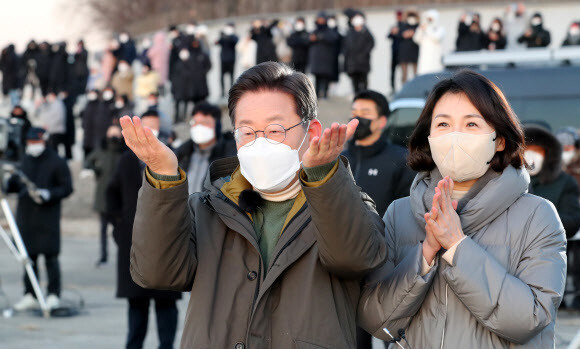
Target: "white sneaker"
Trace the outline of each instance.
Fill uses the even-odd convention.
[[[39,303],[36,298],[34,298],[32,294],[28,293],[19,301],[19,302],[14,305],[14,310],[19,311],[23,311],[30,310],[39,309]]]
[[[59,297],[53,294],[51,294],[46,298],[46,302],[47,306],[50,310],[58,308],[60,305],[60,301]]]

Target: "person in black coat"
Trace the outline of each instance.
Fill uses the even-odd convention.
[[[278,25],[278,20],[273,20],[270,24],[266,25],[264,20],[257,20],[252,23],[251,35],[251,39],[255,41],[257,45],[256,64],[271,61],[277,61],[278,59],[275,46],[273,39],[272,29]]]
[[[461,18],[458,28],[458,35],[456,41],[456,51],[477,51],[485,48],[486,39],[481,26],[479,14],[472,14],[464,13]]]
[[[562,44],[562,46],[579,46],[580,44],[580,22],[573,22],[570,26],[566,35],[566,37]]]
[[[519,43],[525,43],[528,48],[543,47],[547,47],[551,41],[551,37],[550,32],[544,29],[542,15],[539,13],[535,13],[530,20],[530,26],[522,36],[518,40]]]
[[[29,130],[32,126],[27,113],[25,109],[21,105],[17,105],[11,110],[10,121],[13,124],[19,124],[21,128],[20,137],[20,143],[14,145],[15,150],[12,154],[5,154],[6,157],[11,160],[16,161],[20,160],[24,154],[23,151],[25,149],[26,141],[26,136]]]
[[[39,46],[39,51],[36,60],[36,74],[38,78],[41,91],[43,97],[48,94],[51,66],[52,62],[52,58],[51,47],[48,42],[42,42]]]
[[[50,70],[49,77],[48,90],[57,93],[64,91],[67,89],[69,81],[69,71],[68,54],[66,51],[66,43],[60,43],[58,44],[52,44],[52,50],[53,54],[51,60]]]
[[[117,61],[126,61],[130,66],[137,57],[137,52],[134,40],[130,36],[128,32],[121,32],[118,37],[119,46],[114,52],[113,50],[113,54],[117,59]]]
[[[21,163],[21,171],[37,188],[27,188],[17,175],[9,179],[6,191],[18,193],[18,203],[16,213],[16,221],[23,241],[33,265],[34,272],[38,275],[37,260],[39,255],[44,255],[48,277],[48,292],[47,303],[51,309],[58,307],[61,290],[61,276],[58,258],[61,246],[60,239],[61,201],[73,192],[71,175],[65,160],[61,159],[54,151],[46,146],[45,140],[45,130],[34,127],[29,129],[27,136],[26,154]],[[14,307],[18,310],[30,309],[38,304],[32,299],[34,292],[30,281],[25,273],[24,279],[25,289],[25,297]]]
[[[336,56],[336,45],[340,38],[338,32],[328,27],[327,22],[327,14],[321,11],[316,18],[316,29],[310,35],[310,39],[311,45],[309,51],[309,57],[310,71],[315,77],[315,81],[316,91],[318,98],[327,98],[329,84],[335,72],[334,64]]]
[[[179,165],[187,174],[190,194],[201,191],[204,179],[210,164],[214,161],[225,157],[236,156],[237,152],[234,138],[231,132],[221,134],[221,119],[222,113],[219,107],[206,102],[202,102],[195,106],[190,120],[191,130],[190,128],[191,138],[182,144],[176,151]]]
[[[82,120],[82,125],[84,132],[83,146],[85,159],[89,156],[92,151],[99,148],[109,126],[112,124],[114,115],[114,103],[103,99],[99,99],[98,91],[92,90],[87,94],[88,102],[81,114]],[[106,93],[113,93],[112,89],[108,88],[103,91],[103,95]]]
[[[22,55],[20,59],[20,73],[22,82],[21,84],[23,89],[26,85],[30,85],[34,94],[35,90],[38,86],[38,79],[36,75],[35,68],[37,64],[37,57],[39,50],[37,43],[32,39],[28,44],[26,50]]]
[[[113,236],[118,247],[117,252],[117,298],[127,298],[129,307],[128,315],[129,319],[129,327],[126,345],[127,348],[141,348],[147,332],[150,302],[154,299],[156,313],[160,348],[172,348],[176,333],[178,313],[176,305],[176,300],[181,298],[181,293],[172,291],[164,291],[140,288],[132,279],[130,272],[130,258],[133,226],[137,205],[138,192],[142,184],[145,165],[130,151],[126,151],[120,159],[107,190],[107,209],[114,224]],[[154,130],[159,131],[159,116],[153,112],[147,112],[142,117],[142,124]]]
[[[507,40],[505,34],[503,30],[503,23],[500,18],[496,18],[491,22],[490,28],[485,37],[485,48],[491,51],[496,50],[504,50],[507,44]]]
[[[69,91],[71,95],[74,102],[76,102],[77,97],[85,93],[87,85],[89,75],[88,62],[88,53],[84,46],[84,40],[79,40],[77,44],[77,49],[74,55],[74,61],[72,64],[72,73],[71,71],[72,79],[72,86],[70,86]]]
[[[525,135],[527,147],[525,153],[526,161],[530,167],[529,171],[531,178],[529,192],[546,199],[553,203],[563,224],[567,239],[572,238],[580,228],[580,206],[579,202],[580,192],[578,185],[574,177],[563,171],[562,160],[562,146],[546,124],[539,122],[525,125]],[[566,300],[567,296],[562,303],[562,307],[580,307],[580,296],[576,296],[571,305]],[[571,268],[568,273],[572,275],[575,268]],[[577,271],[572,277],[578,277]],[[568,245],[568,249],[574,245]]]
[[[305,21],[303,17],[298,17],[294,24],[294,30],[291,34],[287,39],[287,44],[292,50],[292,64],[295,70],[304,73],[306,72],[306,68],[308,64],[308,52],[310,45],[310,40],[308,32],[306,30],[306,26]]]
[[[236,44],[238,43],[239,39],[235,32],[235,27],[234,23],[228,23],[220,33],[220,37],[215,44],[221,46],[220,58],[221,62],[221,80],[222,97],[226,96],[226,92],[224,79],[225,75],[230,75],[230,87],[234,81],[234,70],[236,59]]]
[[[374,46],[374,38],[365,24],[365,19],[363,14],[359,13],[352,18],[351,22],[352,26],[349,30],[344,40],[345,70],[351,79],[353,88],[355,94],[367,89],[368,81],[368,74],[370,71],[370,55]]]
[[[336,85],[339,81],[341,71],[341,67],[339,62],[343,49],[343,43],[344,37],[340,32],[338,26],[338,22],[335,14],[330,14],[327,19],[327,26],[337,34],[338,38],[334,44],[334,52],[333,59],[331,63],[333,68],[333,72],[332,76],[330,80],[330,87],[331,89],[335,83]]]
[[[413,70],[413,76],[416,76],[417,72],[417,65],[419,53],[419,45],[412,39],[419,25],[419,14],[414,11],[408,11],[406,15],[406,19],[400,30],[398,35],[399,45],[398,61],[402,69],[402,83],[405,84],[408,79],[408,71],[410,65]]]
[[[20,88],[20,60],[17,54],[16,54],[14,45],[10,44],[3,50],[0,56],[0,70],[2,73],[2,93],[6,96],[10,95],[12,106],[14,106],[19,103],[18,91]]]
[[[175,25],[169,26],[169,37],[171,40],[171,44],[169,62],[169,77],[173,76],[174,69],[176,64],[179,60],[179,53],[183,48],[187,48],[186,39],[184,35],[178,29]]]
[[[391,60],[391,85],[392,91],[395,91],[395,87],[396,69],[399,63],[399,52],[401,37],[402,29],[404,24],[403,19],[403,12],[400,10],[396,10],[396,24],[392,27],[387,36],[387,38],[391,40],[391,51],[392,55]]]
[[[175,121],[178,122],[185,119],[185,115],[187,108],[189,102],[197,103],[206,99],[209,94],[207,82],[207,75],[211,68],[211,62],[209,56],[201,49],[199,40],[195,39],[192,43],[190,50],[184,49],[180,50],[180,60],[176,64],[175,69],[171,78],[173,97],[175,101]],[[183,110],[179,107],[184,106]]]

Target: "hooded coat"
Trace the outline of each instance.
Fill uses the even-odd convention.
[[[208,55],[200,48],[190,50],[190,57],[186,60],[179,59],[176,63],[171,79],[172,83],[172,90],[173,96],[176,101],[192,101],[197,102],[205,99],[209,94],[207,82],[207,74],[210,70],[212,65]]]
[[[430,210],[435,188],[442,177],[437,169],[418,174],[412,186],[410,196],[393,202],[384,217],[388,250],[387,263],[369,278],[359,304],[359,321],[365,329],[379,338],[390,340],[382,328],[387,328],[392,334],[403,328],[412,348],[551,348],[555,346],[555,326],[557,309],[562,299],[566,277],[566,241],[563,227],[553,204],[546,200],[528,193],[529,175],[525,169],[508,166],[501,174],[490,169],[459,202],[458,211],[462,229],[467,237],[457,246],[451,265],[438,254],[430,271],[422,276],[422,242],[426,237],[424,214]]]
[[[157,32],[153,38],[153,42],[152,46],[148,49],[147,54],[151,64],[152,69],[159,74],[159,85],[165,85],[169,75],[169,62],[171,47],[166,41],[166,35],[162,32]]]
[[[369,73],[371,68],[370,63],[372,49],[374,48],[374,37],[365,25],[361,31],[357,31],[353,28],[349,29],[349,30],[345,37],[343,46],[345,59],[345,70],[347,74],[364,73]]]
[[[309,57],[308,61],[310,66],[311,73],[316,76],[322,76],[332,78],[338,68],[334,64],[338,65],[338,62],[336,58],[336,46],[340,39],[340,36],[338,32],[330,28],[326,25],[319,25],[315,31],[312,34],[316,36],[317,40],[311,43],[309,51]]]
[[[419,46],[419,53],[417,73],[419,75],[438,72],[443,70],[443,65],[442,60],[443,52],[442,43],[444,38],[445,32],[444,28],[439,23],[439,13],[435,10],[430,10],[425,13],[426,17],[431,18],[432,22],[426,25],[426,27],[419,27],[413,37],[414,42]]]

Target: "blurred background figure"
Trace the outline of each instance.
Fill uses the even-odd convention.
[[[287,44],[292,50],[292,56],[291,63],[294,69],[305,74],[308,63],[308,53],[310,45],[310,41],[308,32],[306,30],[306,23],[304,17],[297,17],[294,23],[293,30],[287,40]]]
[[[387,38],[391,40],[391,57],[390,76],[391,90],[395,91],[396,68],[399,64],[399,54],[402,29],[404,25],[404,18],[402,10],[397,10],[395,14],[396,22],[394,26],[392,26],[387,36]]]
[[[150,302],[154,301],[159,342],[159,348],[173,348],[177,326],[178,312],[176,305],[176,300],[181,298],[181,293],[177,292],[145,289],[134,283],[130,274],[130,255],[133,225],[137,206],[137,199],[145,166],[130,150],[123,153],[115,169],[106,194],[107,209],[114,225],[113,236],[118,247],[117,252],[117,297],[127,299],[128,305],[128,331],[126,343],[126,348],[142,348],[148,328]],[[142,121],[143,125],[152,129],[154,133],[159,134],[160,128],[159,115],[153,111],[149,111],[142,115]]]
[[[108,184],[111,182],[116,167],[123,152],[126,148],[122,137],[120,125],[113,125],[108,128],[106,138],[102,139],[102,146],[90,154],[85,161],[84,167],[94,172],[96,184],[94,195],[94,203],[93,208],[99,214],[100,222],[100,240],[99,257],[96,263],[96,267],[101,267],[107,264],[108,260],[108,228],[111,223],[111,219],[107,213],[110,212],[107,208],[106,203],[106,193]]]
[[[278,20],[274,20],[267,24],[265,20],[254,20],[252,24],[251,35],[251,39],[255,41],[257,46],[256,64],[258,64],[269,61],[277,61],[276,48],[273,41],[273,37],[272,28],[278,24]]]
[[[485,48],[491,51],[498,50],[502,50],[506,48],[507,42],[503,27],[503,23],[500,18],[495,17],[492,22],[488,31],[485,38]]]
[[[328,91],[330,82],[336,69],[333,65],[336,61],[336,46],[340,38],[338,32],[328,27],[327,22],[327,14],[324,12],[319,12],[316,18],[315,23],[316,28],[310,35],[310,39],[311,45],[309,49],[309,58],[310,72],[315,76],[315,83],[316,93],[319,99],[328,97]]]
[[[231,132],[221,133],[221,119],[222,113],[219,107],[205,102],[200,102],[193,110],[190,122],[190,139],[186,140],[176,151],[179,165],[187,174],[190,194],[201,191],[206,174],[210,164],[214,161],[225,157],[236,156],[236,150],[235,141]]]
[[[61,272],[58,257],[60,253],[61,239],[60,227],[61,215],[61,201],[72,193],[73,189],[70,171],[65,160],[59,157],[53,150],[46,146],[46,135],[44,129],[34,127],[29,129],[26,138],[26,154],[20,165],[22,173],[35,185],[36,189],[28,188],[20,178],[16,175],[8,180],[7,192],[18,193],[18,203],[16,213],[16,221],[37,277],[39,269],[37,263],[39,255],[44,256],[48,282],[46,303],[51,310],[60,307],[61,283]],[[24,297],[14,305],[15,310],[21,311],[34,309],[38,309],[39,304],[35,297],[31,282],[25,273],[24,278]]]
[[[171,50],[172,52],[171,45],[167,43],[166,35],[161,31],[154,33],[152,46],[147,51],[147,56],[151,65],[151,69],[159,74],[159,82],[158,80],[160,94],[164,94],[164,88],[169,76],[169,69]]]
[[[235,25],[233,22],[227,24],[220,33],[220,37],[215,44],[221,46],[220,58],[221,66],[220,74],[221,96],[226,97],[225,76],[229,75],[230,78],[229,83],[230,88],[234,81],[234,69],[236,61],[236,46],[239,40],[238,36],[235,33]]]
[[[349,29],[344,39],[344,44],[343,48],[345,59],[345,72],[350,76],[354,94],[358,93],[363,90],[367,89],[368,81],[368,74],[371,70],[370,61],[370,56],[374,46],[374,38],[365,24],[365,18],[363,13],[357,13],[351,20],[352,27]]]
[[[65,137],[66,131],[66,110],[63,101],[57,97],[56,93],[51,91],[47,95],[43,102],[38,106],[37,115],[46,131],[48,140],[47,144],[58,153],[59,144],[65,145],[66,141]]]
[[[416,11],[410,10],[405,14],[405,22],[401,29],[399,32],[399,49],[398,62],[402,70],[402,83],[405,84],[409,77],[409,68],[413,69],[413,78],[417,73],[417,65],[419,53],[419,47],[413,38],[419,25],[419,15]]]
[[[423,13],[424,18],[423,22],[416,31],[413,39],[419,47],[419,54],[417,72],[419,74],[425,74],[437,72],[443,70],[443,65],[442,61],[443,51],[442,43],[445,33],[445,29],[439,25],[439,12],[433,9]]]
[[[117,66],[117,71],[113,75],[111,82],[111,85],[114,89],[116,93],[122,95],[126,95],[130,101],[133,101],[134,91],[133,87],[134,79],[134,75],[131,67],[128,61],[121,59]]]
[[[68,54],[66,50],[66,43],[60,42],[62,43],[56,43],[51,45],[52,52],[48,88],[49,91],[53,91],[54,93],[58,93],[66,90],[70,82],[69,79],[69,73]]]
[[[80,39],[77,44],[76,50],[74,54],[74,60],[72,68],[72,74],[73,80],[72,85],[69,90],[72,98],[73,104],[76,102],[78,96],[82,95],[85,93],[87,86],[89,74],[88,61],[88,52],[85,48],[84,41]]]
[[[580,45],[580,22],[573,22],[570,26],[567,33],[566,37],[562,45],[563,46],[576,46]]]
[[[117,60],[118,61],[124,61],[131,66],[133,62],[137,57],[137,53],[135,44],[134,40],[130,37],[129,33],[123,30],[118,36],[118,40],[119,46],[112,52]]]
[[[466,12],[461,17],[458,29],[458,33],[456,43],[456,51],[479,51],[485,47],[485,36],[481,27],[480,16],[478,13]]]
[[[529,27],[518,40],[519,43],[524,43],[528,48],[541,47],[545,47],[550,44],[551,40],[550,32],[543,28],[543,19],[541,13],[535,13],[531,18]]]
[[[135,90],[135,94],[139,105],[142,105],[150,94],[159,94],[160,76],[156,71],[152,70],[150,63],[144,63],[141,67],[141,74],[138,75],[136,79]],[[117,89],[119,94],[126,95],[121,92]]]
[[[528,18],[526,12],[525,2],[521,1],[510,5],[506,9],[504,15],[505,30],[507,34],[506,38],[507,40],[507,49],[514,50],[520,49],[524,49],[526,47],[519,40],[520,36],[525,31],[528,26]]]
[[[15,46],[12,43],[2,50],[0,57],[0,72],[2,72],[2,94],[9,97],[11,105],[16,105],[20,102],[19,81],[19,59],[15,51]]]

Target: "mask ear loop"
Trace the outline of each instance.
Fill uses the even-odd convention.
[[[492,159],[486,163],[487,165],[491,164],[491,163],[493,159],[494,156],[495,158],[495,155],[497,152],[492,156]],[[494,142],[497,140],[497,136],[491,141]]]
[[[306,138],[308,135],[309,128],[310,124],[310,121],[308,121],[308,125],[306,131],[306,133],[298,149],[296,149],[297,151],[298,152],[302,147]],[[299,162],[300,166],[302,165],[302,161]]]

